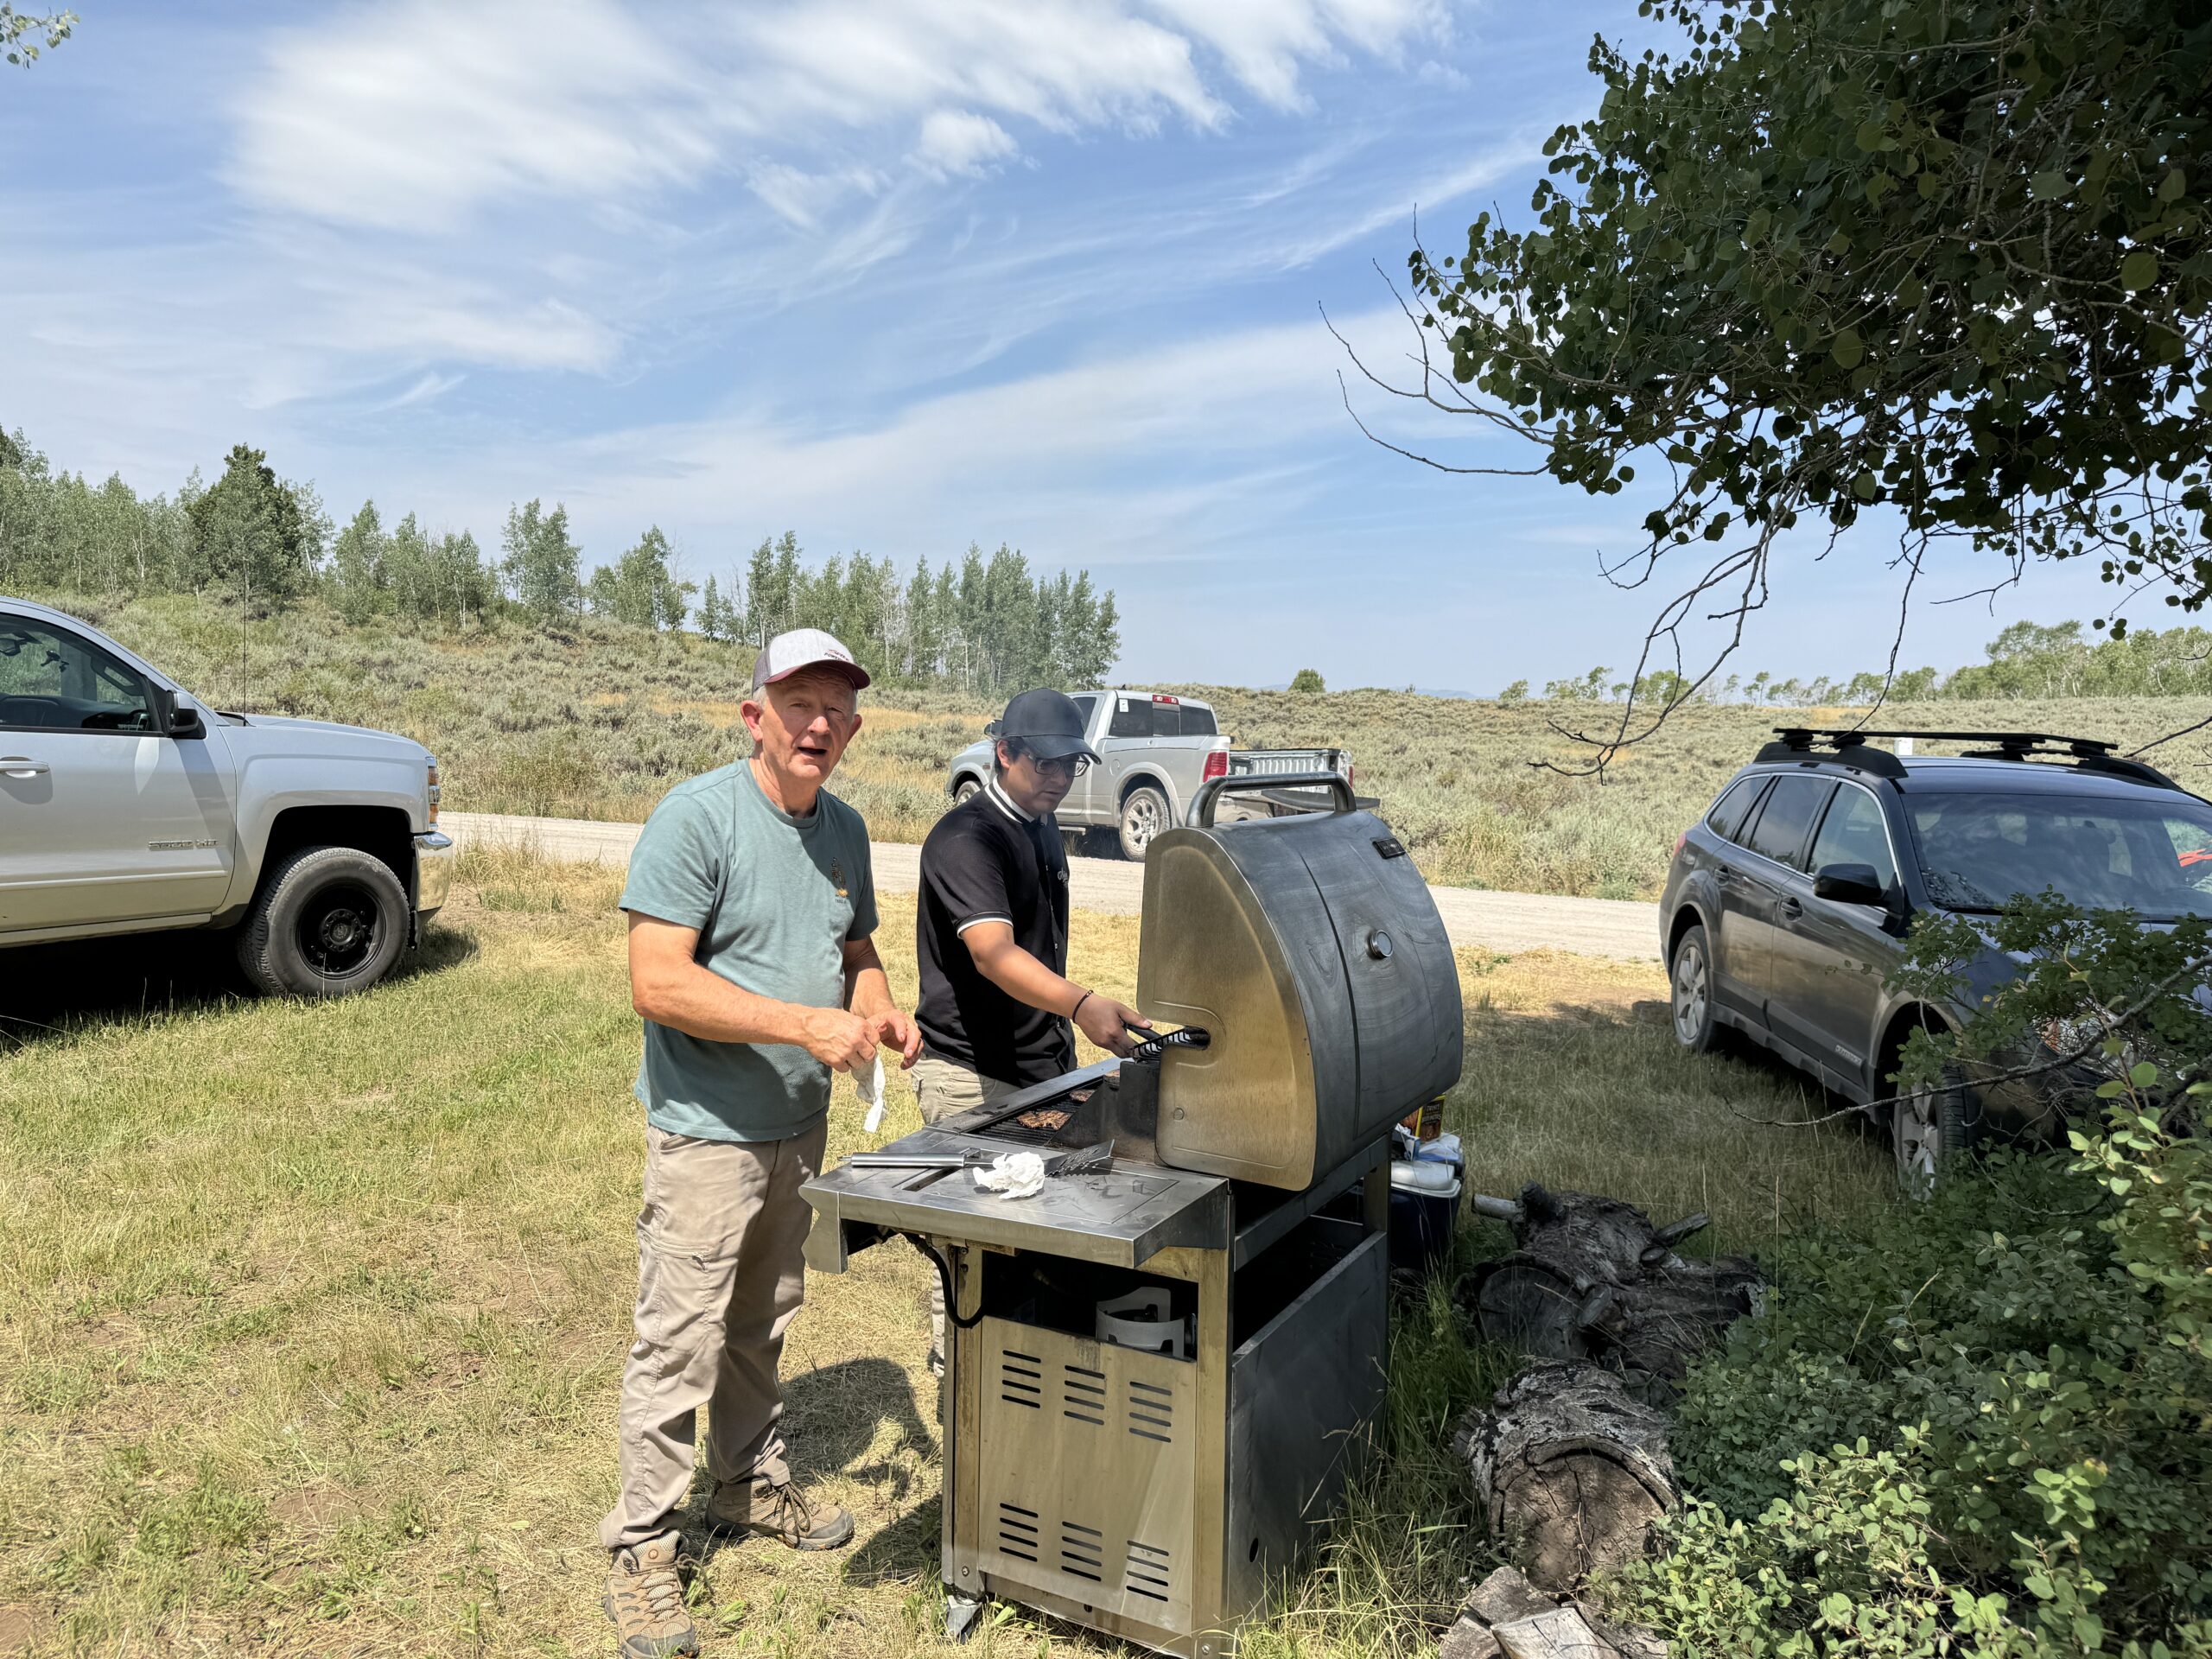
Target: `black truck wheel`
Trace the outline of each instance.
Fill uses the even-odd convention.
[[[381,860],[355,849],[327,846],[302,849],[289,855],[264,874],[251,911],[238,936],[237,954],[245,974],[257,988],[270,995],[319,998],[340,996],[367,989],[385,976],[406,947],[410,921],[407,893],[397,876]]]

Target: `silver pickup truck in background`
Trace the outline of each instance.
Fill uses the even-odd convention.
[[[1339,748],[1233,750],[1232,737],[1221,734],[1212,706],[1198,700],[1141,690],[1113,689],[1072,694],[1085,716],[1088,742],[1102,759],[1075,781],[1055,816],[1064,831],[1112,833],[1124,857],[1141,861],[1152,837],[1185,821],[1191,799],[1207,779],[1333,772],[1352,782],[1351,756]],[[1319,791],[1286,791],[1278,796],[1263,791],[1223,798],[1217,821],[1314,810],[1327,804]],[[992,776],[994,743],[988,736],[959,753],[950,763],[946,787],[956,803],[964,799]]]
[[[315,721],[219,712],[86,623],[45,607],[0,596],[0,946],[182,928],[235,929],[236,954],[249,981],[264,992],[324,998],[362,990],[383,979],[445,899],[452,877],[453,842],[438,830],[438,765],[424,747],[399,734]]]

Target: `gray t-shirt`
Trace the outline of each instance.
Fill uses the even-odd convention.
[[[747,761],[690,779],[669,792],[649,818],[632,855],[620,908],[700,931],[697,962],[745,990],[785,1002],[820,1007],[842,1007],[844,1000],[843,944],[871,935],[878,922],[866,824],[852,808],[823,791],[806,818],[790,816],[767,800]],[[803,1133],[827,1109],[829,1069],[801,1046],[705,1041],[647,1020],[636,1092],[652,1125],[671,1134],[745,1143],[780,1140]]]

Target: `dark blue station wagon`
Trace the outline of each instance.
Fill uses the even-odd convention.
[[[2212,806],[2150,766],[2113,755],[2111,743],[2034,734],[1868,733],[1783,728],[1679,840],[1660,906],[1674,1032],[1682,1046],[1701,1052],[1728,1026],[1888,1121],[1903,1179],[1924,1191],[1943,1161],[1986,1131],[2050,1135],[2058,1124],[2059,1073],[2047,1089],[2016,1080],[1980,1084],[1963,1076],[1885,1107],[1906,1035],[1917,1025],[1952,1029],[2013,967],[1994,947],[1968,968],[1965,995],[1956,1006],[1930,1006],[1889,986],[1914,917],[1929,910],[1994,915],[2013,895],[2053,890],[2086,908],[2130,908],[2149,925],[2212,912]],[[1868,736],[1938,739],[1990,746],[1959,757],[1905,757],[1867,744]]]

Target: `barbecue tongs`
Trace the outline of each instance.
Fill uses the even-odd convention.
[[[988,1167],[1002,1154],[980,1148],[956,1154],[932,1154],[868,1153],[855,1154],[846,1160],[848,1166],[860,1168],[944,1170]],[[1107,1169],[1112,1161],[1114,1141],[1107,1141],[1080,1149],[1052,1154],[1044,1160],[1046,1175],[1052,1177],[1090,1173]]]

